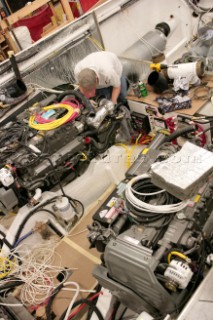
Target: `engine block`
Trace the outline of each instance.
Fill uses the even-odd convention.
[[[183,210],[172,215],[165,225],[164,217],[154,222],[142,223],[132,220],[125,208],[126,204],[123,193],[127,181],[123,181],[109,197],[101,208],[93,217],[93,225],[89,227],[90,232],[88,236],[92,246],[104,252],[103,257],[103,264],[96,267],[93,272],[94,276],[102,286],[110,290],[114,296],[128,307],[138,313],[145,311],[155,316],[163,316],[167,314],[176,314],[181,310],[196,287],[202,279],[206,258],[211,250],[208,246],[208,239],[212,238],[213,222],[213,207],[212,203],[213,193],[213,182],[211,176],[205,184]],[[109,212],[115,212],[110,216]],[[124,220],[125,215],[129,217]]]
[[[117,141],[117,136],[123,134],[122,137],[128,140],[131,136],[129,131],[131,127],[128,122],[129,116],[129,111],[123,104],[114,111],[114,105],[111,101],[104,99],[99,102],[100,106],[97,104],[96,109],[91,109],[91,105],[80,92],[74,90],[70,91],[65,91],[56,101],[52,102],[50,106],[44,107],[42,101],[23,112],[18,115],[17,119],[8,123],[0,129],[0,209],[5,213],[16,205],[22,206],[35,194],[35,190],[39,187],[43,191],[49,190],[61,181],[66,184],[84,172],[90,161],[97,155],[104,152]],[[56,127],[49,129],[47,124],[63,118],[66,114],[67,110],[74,110],[69,120]],[[30,126],[30,120],[33,113],[34,119]],[[44,123],[46,128],[42,130]],[[63,107],[66,103],[67,109]]]

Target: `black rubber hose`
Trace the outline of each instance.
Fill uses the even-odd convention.
[[[34,180],[33,182],[24,184],[22,182],[21,185],[22,187],[26,189],[31,191],[37,188],[41,188],[44,187],[46,178],[45,177],[43,178],[39,178]]]
[[[20,225],[15,237],[15,241],[13,242],[13,246],[14,246],[16,242],[17,242],[24,227],[30,217],[35,214],[38,210],[34,210],[36,211],[30,211],[28,215],[25,218]],[[54,212],[53,214],[51,211],[47,212],[51,214],[52,214],[53,217],[55,218]],[[46,211],[44,212],[48,211],[42,208],[40,208],[40,211]],[[37,209],[39,209],[38,207]]]
[[[23,284],[25,282],[20,280],[15,280],[17,281],[14,281],[7,283],[4,285],[0,286],[0,292],[10,289],[14,288]]]
[[[73,304],[72,310],[73,309],[77,306],[81,304],[86,304],[93,310],[96,315],[98,319],[99,320],[104,320],[104,319],[100,311],[95,304],[91,301],[87,299],[81,299],[77,301]],[[61,316],[59,319],[59,320],[63,320],[66,314],[67,309],[66,311],[65,309],[65,311]],[[48,318],[47,320],[49,320]]]
[[[105,136],[105,141],[104,143],[100,143],[95,140],[95,139],[90,137],[90,139],[91,143],[97,152],[101,153],[106,151],[110,145],[109,146],[110,142],[110,139],[114,131],[118,128],[118,123],[120,122],[114,122],[111,127],[107,133],[106,138]]]
[[[121,303],[119,303],[121,302],[117,300],[114,305],[113,309],[113,313],[112,314],[110,320],[116,320],[117,316],[117,313]]]
[[[1,229],[0,231],[0,235],[3,235],[1,236],[6,237],[6,235]],[[1,204],[3,204],[2,201]]]
[[[53,292],[50,298],[46,307],[46,319],[49,320],[53,320],[51,313],[51,309],[53,301],[55,297],[60,291],[63,287],[63,283],[61,283]]]
[[[165,142],[170,142],[175,139],[187,133],[193,132],[197,130],[197,127],[195,126],[189,126],[184,128],[183,128],[179,130],[177,130],[173,133],[167,137],[166,136]]]
[[[16,77],[16,79],[20,80],[21,78],[21,76],[19,68],[17,63],[16,58],[14,55],[10,55],[12,56],[9,58],[11,65]]]
[[[97,129],[91,129],[93,130],[88,130],[80,134],[83,138],[84,137],[89,136],[89,137],[95,135],[99,134],[98,133]]]
[[[27,94],[25,93],[24,93],[18,97],[15,97],[13,98],[5,96],[5,101],[4,101],[5,103],[10,105],[10,107],[15,105],[21,102],[27,98]]]
[[[34,210],[30,211],[29,212],[25,218],[23,220],[19,226],[15,236],[14,238],[13,247],[16,242],[17,242],[24,227],[29,218],[34,214],[35,214],[40,208],[42,212],[42,207],[50,203],[58,198],[58,196],[54,197],[50,199],[49,199],[40,205],[35,208]]]
[[[45,206],[54,201],[59,197],[57,196],[54,197],[37,206],[34,210],[30,211],[27,215],[23,220],[19,226],[16,234],[14,238],[13,247],[18,240],[23,229],[29,218],[33,215],[38,211],[45,211],[49,213],[55,218],[56,218],[55,214],[51,211],[47,209],[43,208]],[[82,208],[82,215],[84,212],[84,207],[82,203],[78,200],[72,198],[68,196],[66,196],[63,192],[63,195],[67,197],[71,203],[72,207],[76,208],[75,207],[72,203],[77,202]]]
[[[92,106],[88,99],[79,91],[75,90],[68,90],[66,91],[65,91],[58,96],[58,101],[61,102],[64,97],[70,95],[74,95],[76,99],[86,107],[86,109],[90,110],[91,111]],[[92,112],[95,114],[95,112],[93,108]]]
[[[16,59],[17,63],[19,63],[23,62],[28,59],[34,56],[39,52],[37,48],[36,50],[31,51],[24,54],[23,57],[17,57],[16,55]],[[11,69],[12,69],[11,63],[10,65],[8,61],[6,64],[6,67],[1,69],[0,70],[0,75],[1,75],[10,70]]]

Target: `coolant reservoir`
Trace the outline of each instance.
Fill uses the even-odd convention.
[[[60,214],[60,216],[63,220],[68,221],[73,220],[75,215],[75,211],[72,207],[67,197],[59,197],[56,202],[55,204],[55,208],[57,209]]]
[[[14,183],[14,178],[10,170],[6,168],[2,168],[1,170],[0,168],[0,182],[1,182],[3,186],[8,187]]]

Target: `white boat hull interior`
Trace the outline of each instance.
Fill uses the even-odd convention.
[[[85,171],[70,182],[62,184],[63,188],[53,183],[50,189],[44,191],[33,205],[23,203],[9,227],[0,226],[0,231],[6,234],[6,242],[2,245],[1,255],[6,259],[13,249],[18,250],[19,241],[34,228],[37,222],[49,223],[58,235],[65,236],[69,233],[70,221],[72,226],[73,211],[62,223],[42,210],[36,216],[33,211],[51,198],[66,195],[81,202],[86,213],[111,184],[116,188],[122,183],[128,186],[128,180],[137,179],[123,195],[128,199],[130,194],[129,209],[135,209],[132,215],[127,214],[132,226],[117,234],[112,232],[108,238],[104,238],[106,230],[111,228],[111,222],[103,227],[104,258],[105,264],[97,266],[94,272],[94,276],[102,286],[109,290],[123,305],[137,313],[138,320],[153,319],[168,319],[186,320],[199,319],[212,320],[212,255],[211,250],[212,242],[207,242],[212,236],[213,222],[212,204],[210,200],[212,193],[211,167],[205,184],[196,201],[190,198],[191,208],[188,199],[177,198],[182,203],[168,221],[165,215],[153,225],[156,215],[149,224],[142,218],[137,221],[137,212],[141,207],[138,199],[135,204],[134,184],[138,182],[137,174],[129,178],[127,172],[142,155],[150,166],[160,157],[164,160],[173,153],[174,144],[167,149],[160,150],[161,142],[152,139],[154,152],[149,156],[150,146],[138,143],[139,138],[133,146],[130,142],[109,143],[109,149],[96,146],[110,138],[106,136],[94,142],[96,149]],[[62,93],[61,86],[70,84],[75,85],[74,72],[75,64],[88,54],[95,51],[105,50],[114,52],[121,60],[126,77],[135,72],[138,78],[145,81],[151,72],[150,63],[154,61],[167,65],[172,65],[192,48],[193,36],[197,33],[199,18],[192,12],[195,1],[173,0],[139,0],[135,1],[119,0],[109,0],[92,11],[85,14],[56,32],[42,39],[15,55],[22,78],[28,89],[34,88],[40,92]],[[14,73],[8,60],[0,64],[0,87],[2,92],[14,82]],[[85,135],[79,143],[77,130],[84,121],[80,119],[77,127],[71,128],[76,136],[68,137],[68,145],[72,139],[80,145],[77,155],[82,155],[81,161],[87,160]],[[149,116],[146,102],[128,99],[129,112]],[[211,96],[199,113],[201,117],[212,117],[212,88]],[[30,252],[32,244],[42,240],[38,234],[34,234],[24,241],[26,252]],[[28,184],[28,178],[25,171],[22,178],[25,188],[33,197],[37,191]],[[212,1],[200,0],[204,13],[212,11]],[[53,157],[49,161],[52,167],[63,156],[60,149],[57,160]],[[201,282],[205,263],[209,258],[207,275]],[[206,138],[204,148],[211,152],[207,145],[212,145],[212,138]],[[12,120],[13,112],[18,112],[21,103],[8,113]],[[7,114],[0,119],[1,128],[5,125],[8,116]],[[150,212],[150,205],[156,205],[152,199],[143,212]],[[205,205],[199,210],[200,198],[205,198]],[[161,236],[158,232],[161,224],[166,226]],[[35,179],[39,166],[31,169]],[[195,251],[205,256],[201,263]],[[193,290],[194,278],[200,285]],[[52,202],[48,203],[47,210],[52,210]],[[116,121],[122,115],[120,110],[116,116]],[[196,256],[195,262],[191,260],[190,254]],[[202,137],[207,130],[200,132],[198,137]],[[37,145],[36,143],[33,150],[37,156]],[[20,154],[10,156],[17,160]],[[213,71],[204,73],[212,77]],[[127,206],[122,203],[124,212]],[[199,122],[198,129],[203,128]],[[164,259],[167,253],[168,262]],[[79,129],[80,135],[84,130]],[[191,299],[186,295],[190,293]],[[155,132],[157,138],[159,132]],[[149,158],[145,158],[147,152]],[[123,196],[119,199],[123,202]],[[12,250],[9,244],[13,244]],[[20,257],[24,252],[20,251]],[[10,189],[8,184],[6,190]],[[78,220],[80,215],[76,214]]]

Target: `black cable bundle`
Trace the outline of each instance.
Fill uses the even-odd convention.
[[[30,166],[36,163],[40,158],[43,154],[47,146],[45,137],[33,129],[33,130],[25,123],[21,121],[14,123],[9,127],[2,128],[0,131],[0,146],[1,150],[0,161],[1,166],[4,166],[9,158],[14,155],[16,151],[23,149],[24,151],[23,155],[25,155],[24,159],[27,163],[19,163],[18,157],[15,161],[14,165],[18,168],[25,168]],[[37,153],[28,146],[29,141],[36,135],[40,136],[43,142],[41,153]],[[20,158],[23,159],[23,156]]]
[[[94,310],[93,311],[96,315],[98,319],[99,320],[104,320],[104,319],[100,311],[95,304],[91,301],[87,299],[81,299],[77,301],[73,304],[72,310],[71,308],[72,311],[75,307],[76,307],[82,304],[84,304],[88,305],[90,309]],[[65,311],[61,316],[59,319],[59,320],[63,320],[66,314],[66,309]]]

